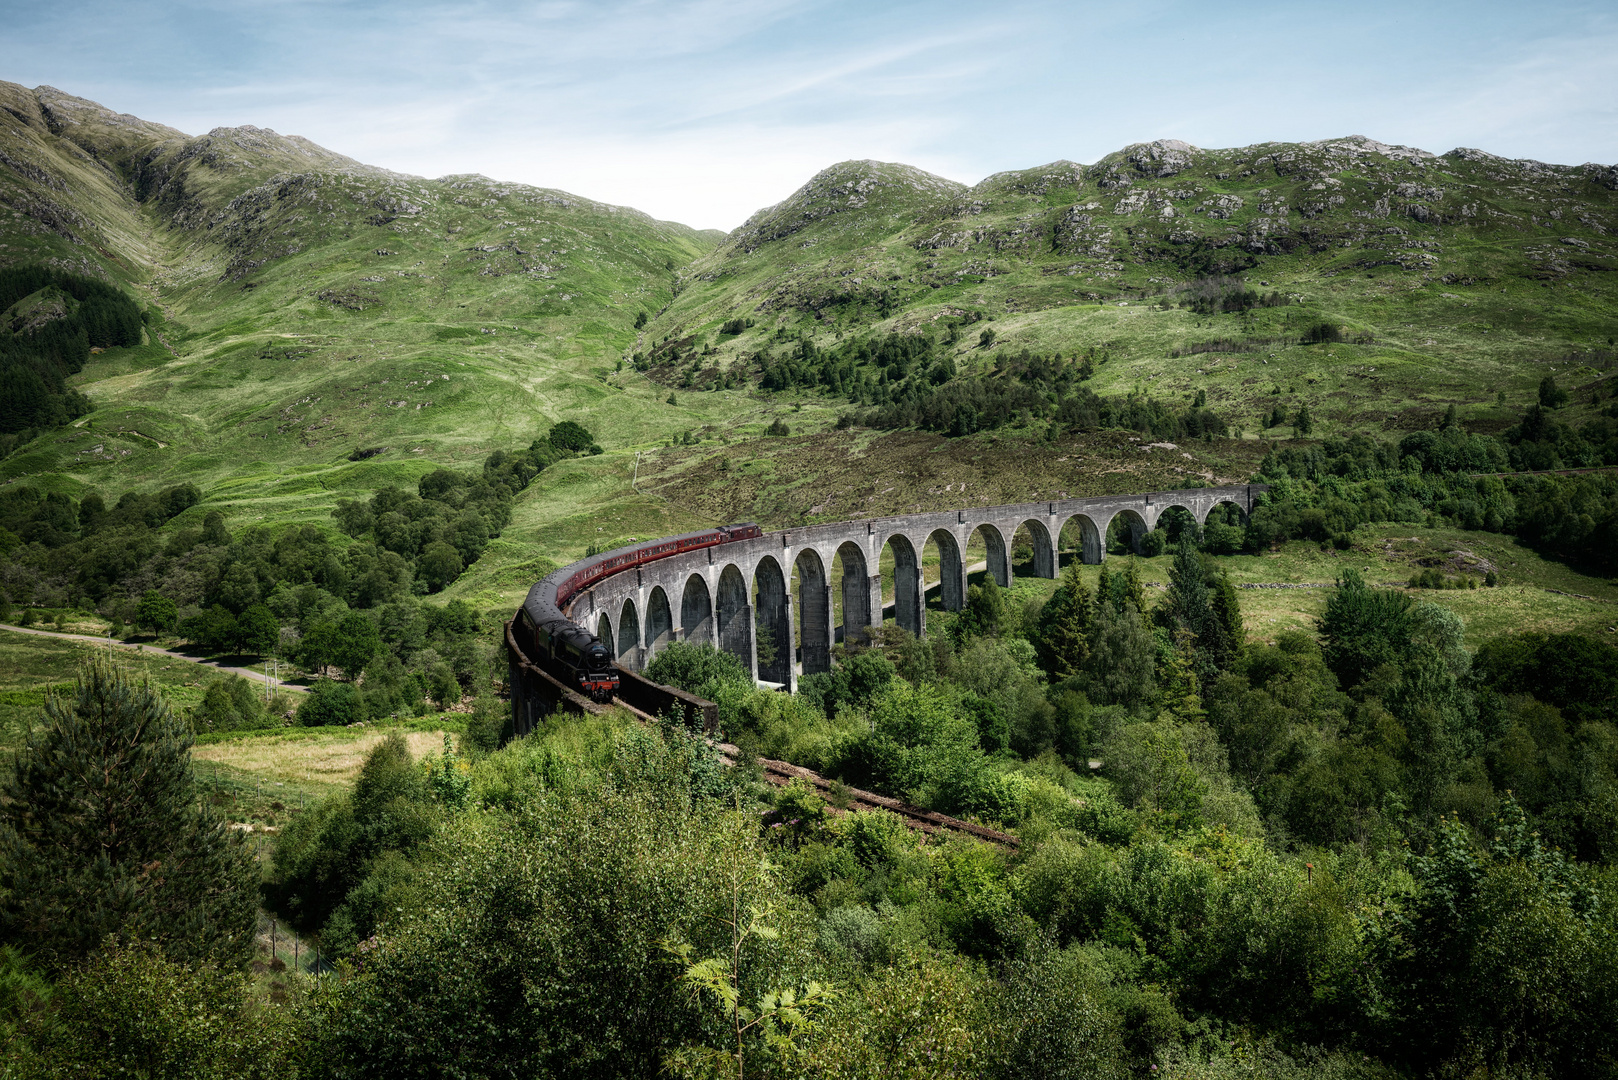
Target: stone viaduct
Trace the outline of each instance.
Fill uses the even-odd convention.
[[[959,610],[965,604],[968,567],[964,557],[973,534],[981,533],[988,571],[1002,587],[1011,584],[1011,540],[1024,527],[1033,546],[1032,574],[1047,578],[1057,577],[1059,541],[1065,526],[1077,526],[1083,563],[1098,564],[1105,558],[1109,530],[1117,520],[1134,550],[1170,507],[1183,507],[1201,524],[1222,504],[1234,504],[1243,523],[1267,485],[1251,484],[935,512],[808,526],[674,556],[606,578],[573,599],[568,613],[575,623],[593,632],[616,653],[621,665],[637,671],[673,640],[708,643],[739,658],[756,679],[795,691],[798,676],[830,670],[833,641],[862,638],[867,627],[882,625],[884,613],[883,552],[892,547],[891,588],[894,621],[919,637],[925,634],[924,550],[929,543],[937,546],[941,599],[946,610]],[[761,666],[755,625],[768,629],[774,656]],[[841,580],[830,580],[840,562]],[[790,586],[794,575],[798,583],[796,599]]]

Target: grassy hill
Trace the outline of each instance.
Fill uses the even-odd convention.
[[[822,347],[869,330],[942,335],[948,323],[972,325],[952,346],[960,369],[987,366],[977,321],[993,321],[996,347],[1073,355],[1094,348],[1111,357],[1093,384],[1102,393],[1136,389],[1162,397],[1187,397],[1200,390],[1241,429],[1252,433],[1275,404],[1308,405],[1327,435],[1354,431],[1399,432],[1430,426],[1450,403],[1476,425],[1500,427],[1509,421],[1496,402],[1522,406],[1547,370],[1584,391],[1607,372],[1618,327],[1618,167],[1552,166],[1459,149],[1441,156],[1356,138],[1209,151],[1170,141],[1133,146],[1085,167],[1066,162],[992,176],[969,189],[897,164],[845,162],[821,173],[786,201],[759,213],[682,273],[679,298],[648,327],[648,340],[715,334],[727,319],[750,316],[757,325],[723,347],[740,359],[768,346],[779,326],[808,327]],[[1199,279],[1236,274],[1291,303],[1230,314],[1201,314],[1182,305]],[[1321,320],[1338,325],[1349,342],[1304,346],[1286,341]]]
[[[1132,146],[1087,167],[1067,162],[993,176],[970,188],[903,165],[845,161],[724,238],[562,192],[460,175],[427,180],[369,167],[301,139],[246,125],[192,137],[57,91],[0,84],[0,266],[39,262],[120,282],[147,310],[143,345],[99,352],[74,380],[95,411],[0,461],[0,480],[80,494],[197,483],[209,509],[224,509],[231,523],[328,523],[335,501],[518,446],[564,417],[585,423],[608,452],[549,468],[518,501],[511,526],[451,592],[493,606],[511,601],[545,560],[573,558],[589,543],[748,515],[770,523],[902,510],[961,498],[944,484],[973,481],[973,502],[1030,497],[1036,491],[1115,491],[1248,474],[1262,453],[1263,415],[1309,406],[1323,435],[1428,428],[1450,403],[1476,431],[1511,424],[1547,370],[1576,392],[1567,416],[1580,416],[1609,370],[1618,329],[1618,168],[1501,160],[1476,150],[1435,155],[1358,138],[1213,151],[1168,141]],[[1023,430],[959,441],[922,433],[832,432],[849,400],[819,391],[761,392],[760,361],[805,337],[823,349],[886,333],[929,336],[964,375],[988,371],[999,349],[1101,358],[1090,388],[1186,403],[1200,390],[1241,438],[1189,445],[1148,466],[1137,439],[1067,434],[1030,455]],[[1285,302],[1228,314],[1201,313],[1182,304],[1233,274]],[[1346,340],[1302,346],[1294,340],[1324,320]],[[645,373],[626,362],[655,352],[662,358]],[[764,438],[771,421],[789,424],[790,437]]]
[[[607,383],[639,310],[662,307],[673,293],[674,271],[714,245],[716,236],[564,193],[461,175],[429,181],[370,168],[297,138],[251,127],[220,129],[195,139],[54,91],[0,84],[0,198],[11,210],[0,224],[0,263],[38,262],[122,281],[144,300],[152,322],[143,347],[101,352],[75,381],[97,406],[80,424],[36,441],[0,465],[0,479],[111,493],[190,480],[237,520],[324,520],[336,496],[414,480],[434,467],[477,461],[492,450],[524,445],[559,418],[582,417],[609,447],[648,443],[727,410],[670,410],[653,387]],[[383,450],[359,464],[347,460],[355,447]]]

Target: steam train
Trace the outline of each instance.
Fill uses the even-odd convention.
[[[520,611],[518,622],[519,642],[534,661],[549,667],[554,675],[593,700],[604,703],[613,697],[619,685],[614,649],[564,615],[563,608],[580,593],[605,577],[684,552],[763,536],[763,530],[757,523],[741,523],[612,550],[557,570],[536,584],[530,591]]]

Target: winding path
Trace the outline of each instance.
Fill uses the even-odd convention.
[[[100,646],[115,646],[125,649],[152,653],[212,668],[221,672],[238,675],[261,684],[268,684],[274,688],[306,693],[307,687],[275,679],[267,674],[247,668],[229,666],[208,658],[192,656],[154,646],[95,636],[43,630],[0,623],[0,630],[61,640],[68,640]]]

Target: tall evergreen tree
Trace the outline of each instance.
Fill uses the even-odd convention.
[[[1138,613],[1145,614],[1147,610],[1144,587],[1136,559],[1131,557],[1126,564],[1122,580],[1123,597]]]
[[[1217,666],[1223,669],[1228,668],[1240,654],[1245,637],[1245,628],[1235,587],[1226,572],[1222,571],[1211,585],[1211,602],[1215,616],[1222,629],[1222,653],[1215,658]]]
[[[1089,653],[1089,640],[1092,617],[1092,597],[1080,574],[1078,562],[1073,562],[1065,569],[1059,586],[1041,610],[1036,630],[1036,644],[1042,665],[1056,679],[1068,679],[1080,673]]]
[[[1155,674],[1157,653],[1155,637],[1150,627],[1132,606],[1126,604],[1121,610],[1103,606],[1092,629],[1092,649],[1087,665],[1089,697],[1098,703],[1122,705],[1134,712],[1145,711],[1156,702],[1158,694]]]
[[[966,632],[979,635],[998,636],[1008,614],[1005,596],[992,574],[985,574],[982,585],[969,587],[964,617],[958,625]]]
[[[250,956],[257,909],[257,876],[246,848],[199,799],[192,771],[188,730],[149,684],[137,684],[107,660],[97,658],[82,670],[75,695],[47,699],[43,724],[30,732],[0,792],[0,939],[35,954],[47,968],[59,969],[94,952],[110,934],[153,941],[175,959],[203,958],[242,964]]]
[[[1163,602],[1154,613],[1155,620],[1171,632],[1183,629],[1193,636],[1194,664],[1197,674],[1205,682],[1209,682],[1233,658],[1233,648],[1219,607],[1218,590],[1210,590],[1196,541],[1189,535],[1182,536],[1170,573],[1170,586]],[[1226,602],[1233,601],[1233,594]]]
[[[1113,576],[1107,563],[1104,558],[1101,563],[1097,583],[1095,600],[1096,610],[1095,614],[1097,619],[1101,617],[1104,609],[1111,611],[1116,611],[1114,597]]]
[[[1402,663],[1409,657],[1411,640],[1416,628],[1413,601],[1405,594],[1369,588],[1357,570],[1347,568],[1337,582],[1337,588],[1330,593],[1319,623],[1323,654],[1327,664],[1348,689],[1356,686],[1374,669],[1384,663]]]

